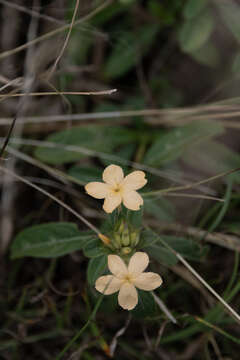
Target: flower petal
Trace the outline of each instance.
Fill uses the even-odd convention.
[[[103,208],[105,212],[110,213],[114,211],[121,203],[122,202],[122,198],[120,194],[118,193],[109,192],[106,197],[103,206]]]
[[[111,164],[113,165],[109,165],[104,171],[102,177],[103,177],[103,181],[108,184],[111,185],[115,186],[121,183],[124,177],[124,174],[122,168],[119,166],[115,165]]]
[[[125,177],[123,181],[123,184],[127,189],[132,190],[137,190],[141,188],[146,185],[147,181],[147,180],[145,177],[145,173],[142,171],[134,171]]]
[[[93,197],[98,199],[102,199],[106,197],[109,191],[109,188],[107,184],[99,182],[89,182],[85,187],[86,192]]]
[[[118,279],[112,275],[105,275],[107,276],[102,276],[97,279],[95,284],[95,288],[100,292],[106,294],[104,295],[109,295],[119,291],[122,281]]]
[[[136,191],[132,190],[125,190],[125,188],[123,194],[122,192],[123,203],[125,207],[131,210],[139,210],[141,205],[143,205],[143,200],[142,198]]]
[[[129,262],[128,269],[129,274],[134,278],[138,276],[145,270],[149,263],[149,259],[148,255],[144,252],[136,252],[131,258]]]
[[[151,272],[147,272],[141,274],[133,280],[133,284],[138,288],[142,290],[149,291],[153,290],[160,286],[162,283],[162,278],[156,273]]]
[[[132,284],[128,282],[124,282],[120,288],[120,290],[118,296],[118,302],[120,306],[124,309],[129,310],[131,310],[137,305],[138,301],[138,296],[137,291],[133,284]]]
[[[122,259],[117,255],[109,255],[108,258],[108,267],[111,273],[116,276],[116,277],[121,279],[121,278],[125,277],[128,273],[128,270],[126,265]]]

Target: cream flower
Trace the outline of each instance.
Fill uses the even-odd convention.
[[[104,182],[91,182],[86,185],[85,189],[87,193],[95,198],[100,199],[105,199],[103,206],[104,211],[110,214],[114,210],[123,202],[126,208],[133,210],[139,210],[141,205],[143,205],[143,200],[141,196],[135,191],[143,187],[147,182],[145,178],[145,173],[142,171],[135,171],[131,173],[125,177],[123,171],[121,167],[116,165],[109,165],[103,172],[102,178]]]
[[[138,303],[138,296],[136,288],[147,291],[154,290],[162,284],[162,279],[158,274],[151,272],[144,272],[149,263],[149,258],[147,254],[143,252],[136,252],[131,258],[127,267],[123,260],[118,255],[108,255],[108,267],[113,275],[102,276],[97,279],[95,286],[98,291],[106,295],[109,295],[119,291],[118,298],[118,302],[121,307],[128,310],[132,310]]]

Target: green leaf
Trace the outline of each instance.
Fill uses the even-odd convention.
[[[191,19],[199,15],[202,10],[207,6],[208,2],[208,0],[188,0],[183,10],[183,16],[187,19]]]
[[[160,236],[153,231],[149,229],[144,229],[141,233],[140,239],[139,246],[140,249],[145,251],[153,258],[164,265],[171,266],[175,265],[178,261],[175,255],[167,249],[162,245],[158,243]]]
[[[240,14],[240,8],[239,3],[232,0],[229,0],[225,1],[216,1],[215,4],[219,9],[222,17],[226,25],[232,33],[236,39],[236,40],[240,41],[240,20],[239,22]]]
[[[198,17],[191,19],[185,22],[181,28],[179,34],[179,41],[181,48],[184,52],[191,53],[195,51],[204,45],[209,38],[211,34],[214,27],[214,22],[213,18],[209,12],[205,11],[205,12],[201,13]]]
[[[150,148],[146,154],[144,159],[144,163],[153,166],[162,166],[168,163],[177,159],[190,147],[192,152],[195,145],[200,141],[205,140],[210,137],[221,134],[225,130],[219,123],[211,121],[212,122],[204,121],[202,122],[193,122],[189,124],[183,126],[170,131],[169,132],[159,136]]]
[[[156,36],[159,29],[159,24],[151,24],[153,25],[142,26],[140,30],[134,34],[132,32],[119,34],[118,38],[119,38],[111,54],[110,55],[106,64],[104,74],[106,78],[112,79],[123,76],[127,72],[133,67],[134,67],[139,60],[139,55],[142,56],[149,48],[155,39],[155,35]]]
[[[177,252],[179,253],[186,258],[190,260],[193,260],[198,261],[206,252],[208,248],[204,246],[205,247],[202,246],[197,242],[193,240],[192,239],[179,237],[166,235],[161,235],[161,238],[170,246]]]
[[[62,164],[78,160],[83,157],[88,156],[88,150],[105,152],[110,154],[114,148],[114,147],[131,142],[133,139],[133,133],[128,129],[118,126],[88,126],[82,127],[73,127],[70,129],[54,133],[47,137],[46,141],[57,145],[57,147],[38,147],[35,152],[35,156],[42,161],[52,164]],[[75,146],[80,148],[75,150],[76,149],[64,149],[64,146]]]
[[[25,229],[18,234],[14,239],[11,248],[11,259],[20,258],[26,256],[36,257],[51,258],[62,256],[83,248],[86,242],[90,241],[94,236],[94,234],[90,232],[80,232],[75,224],[71,223],[57,222],[59,223],[49,223],[33,226]]]
[[[142,248],[144,248],[148,246],[153,245],[158,239],[159,237],[160,236],[151,230],[149,229],[145,229],[141,231],[140,238],[140,242],[139,246]]]
[[[144,211],[150,214],[156,218],[166,222],[173,222],[175,219],[175,211],[174,207],[171,202],[166,199],[162,197],[162,198],[156,200],[152,199],[145,199],[144,202]]]
[[[149,255],[160,263],[167,266],[173,266],[177,264],[178,260],[174,254],[160,244],[155,243],[153,244],[144,248],[144,249]]]
[[[68,174],[84,184],[95,181],[102,181],[102,170],[98,168],[94,167],[95,168],[76,165],[69,169]]]
[[[88,282],[90,285],[94,285],[97,279],[104,273],[107,268],[107,255],[102,255],[102,256],[91,258],[88,264],[87,272],[87,276]]]
[[[142,319],[142,318],[147,317],[151,317],[155,315],[156,315],[156,311],[157,309],[155,301],[151,293],[150,292],[146,292],[138,289],[138,303],[136,307],[131,311],[131,313],[134,317]]]
[[[96,238],[91,238],[90,241],[84,244],[83,251],[85,256],[91,258],[97,257],[102,255],[106,255],[107,252],[108,254],[108,251],[106,247],[104,247],[100,239]]]
[[[128,213],[127,218],[129,222],[134,228],[139,229],[143,226],[143,207],[141,207],[140,210],[136,211],[127,211]]]
[[[195,148],[194,153],[192,150],[184,154],[184,162],[193,167],[198,169],[200,168],[204,169],[210,173],[214,174],[228,171],[232,169],[240,167],[240,155],[227,147],[225,145],[212,140],[204,144],[200,144]],[[240,172],[238,171],[229,175],[235,182],[240,183]]]
[[[124,172],[127,171],[128,167],[124,165],[124,160],[131,160],[132,157],[136,148],[136,146],[133,142],[132,144],[127,144],[123,147],[120,149],[114,152],[114,156],[118,157],[120,159],[118,160],[114,160],[114,164],[121,166],[123,168]],[[109,159],[102,159],[102,163],[107,166],[111,164],[112,164],[113,161]]]
[[[191,52],[191,54],[192,58],[193,58],[201,64],[212,67],[216,67],[220,62],[219,52],[218,51],[216,47],[209,41],[206,43],[201,47],[196,50]]]

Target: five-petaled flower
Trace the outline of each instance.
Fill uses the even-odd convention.
[[[127,267],[122,258],[117,255],[108,255],[108,267],[113,275],[106,275],[98,278],[95,284],[96,289],[100,292],[106,295],[109,295],[119,291],[118,298],[118,302],[121,307],[128,310],[132,310],[138,303],[138,296],[136,288],[147,291],[154,290],[162,284],[162,279],[158,274],[151,272],[144,272],[149,263],[149,258],[147,254],[143,252],[136,252],[131,258]]]
[[[114,210],[123,202],[125,207],[131,210],[139,210],[141,205],[143,205],[143,199],[136,191],[144,186],[148,182],[145,178],[145,173],[142,171],[135,171],[124,177],[123,169],[119,166],[111,164],[103,172],[102,178],[104,182],[91,182],[86,185],[85,189],[87,193],[95,198],[100,199],[105,199],[103,206],[104,211],[110,214]]]

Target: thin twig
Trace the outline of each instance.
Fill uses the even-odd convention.
[[[204,241],[212,243],[229,249],[240,253],[240,240],[237,236],[219,233],[219,232],[208,233],[207,231],[196,228],[189,226],[185,226],[181,224],[162,224],[158,222],[156,222],[156,226],[161,230],[161,232],[165,231],[169,231],[175,233],[181,233],[186,234],[195,238],[202,239],[204,239]]]
[[[169,320],[175,324],[177,324],[178,323],[176,319],[171,313],[166,306],[153,291],[151,292],[153,297],[157,304],[160,308],[165,314]]]
[[[36,185],[32,183],[26,179],[18,175],[10,170],[0,166],[0,170],[18,180],[24,183],[42,193],[56,202],[70,212],[80,220],[98,235],[100,232],[97,228],[82,216],[69,206],[59,199],[45,190]]]
[[[40,42],[48,39],[66,30],[68,30],[71,25],[72,24],[67,24],[49,32],[35,39],[17,47],[13,49],[5,51],[4,52],[0,54],[0,59],[2,59],[14,54],[15,54],[26,49],[27,48],[32,46]],[[107,7],[111,4],[113,0],[108,0],[99,6],[90,13],[82,18],[76,21],[74,25],[75,28],[75,26],[80,24],[89,20]]]
[[[135,168],[143,170],[155,175],[172,181],[186,184],[187,180],[181,179],[179,172],[172,171],[160,170],[156,168],[132,161],[127,160],[119,156],[114,155],[107,153],[92,150],[88,148],[83,147],[74,145],[68,145],[56,143],[55,142],[35,140],[36,139],[11,138],[11,143],[34,146],[44,147],[56,149],[64,149],[64,150],[83,154],[87,156],[92,156],[99,157],[105,159]],[[209,188],[199,186],[199,190],[209,193],[215,194],[215,191]],[[160,195],[164,195],[162,193],[168,192],[176,190],[176,187],[172,188],[168,188],[165,192],[164,189]],[[226,173],[221,173],[218,177],[222,176]],[[206,182],[210,181],[209,178],[204,181]],[[5,140],[0,137],[0,141]],[[148,193],[142,193],[143,196]],[[184,185],[188,188],[189,185]],[[192,183],[195,184],[200,184],[198,183]]]
[[[207,283],[194,269],[185,259],[170,246],[160,237],[159,236],[159,241],[174,254],[185,267],[202,283],[215,298],[219,300],[219,301],[229,312],[232,317],[240,323],[240,316],[224,299]]]
[[[70,92],[72,91],[66,92],[62,91],[58,92],[38,92],[22,93],[4,94],[0,94],[0,98],[3,99],[15,97],[35,96],[50,96],[55,95],[53,96],[60,95],[111,95],[111,94],[116,92],[118,90],[116,89],[108,89],[110,90],[94,91],[90,91]]]
[[[60,52],[53,65],[48,75],[47,80],[49,80],[53,74],[67,46],[74,24],[77,13],[79,6],[79,0],[76,0],[76,4],[74,10],[71,22],[66,38]]]
[[[47,15],[40,14],[38,11],[30,10],[27,8],[18,4],[10,2],[9,0],[0,0],[0,4],[1,3],[7,6],[30,15],[31,17],[35,17],[39,18],[52,22],[57,23],[62,25],[63,23],[63,22],[59,20],[54,18]]]
[[[178,193],[174,193],[170,192],[172,193],[163,194],[163,196],[181,197],[197,198],[200,199],[212,200],[222,202],[226,201],[225,200],[221,198],[209,196],[198,194],[190,194]]]

